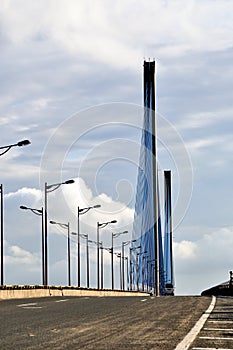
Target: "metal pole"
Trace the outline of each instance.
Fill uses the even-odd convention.
[[[144,269],[145,257],[143,254],[142,259],[142,291],[144,291]]]
[[[129,249],[130,253],[129,261],[130,267],[130,289],[132,292],[132,248]]]
[[[100,286],[99,273],[99,222],[97,222],[97,288],[98,290]]]
[[[79,219],[80,221],[79,212],[80,214],[79,210],[79,206],[78,209],[77,224],[77,228],[78,244],[78,287],[80,287],[80,223]]]
[[[71,273],[70,258],[70,227],[68,222],[68,286],[71,286]]]
[[[47,214],[47,182],[45,182],[45,200],[44,205],[44,231],[45,245],[44,249],[45,247],[45,284],[47,287],[48,283],[48,224],[47,219],[48,221]]]
[[[86,245],[86,249],[87,263],[87,288],[89,288],[89,254],[88,239],[88,234],[86,240],[87,240]]]
[[[137,284],[137,291],[139,291],[139,262],[138,264],[139,257],[139,253],[137,253],[136,256],[136,270]]]
[[[5,285],[4,284],[4,247],[3,249],[4,241],[4,236],[3,238],[4,233],[4,229],[3,214],[3,186],[1,183],[0,187],[1,193],[1,286]]]
[[[125,283],[124,278],[125,280],[124,269],[124,242],[122,242],[122,288],[124,291],[125,287]]]
[[[129,290],[129,272],[128,261],[128,257],[126,257],[126,261],[127,265],[126,264],[127,269],[126,273],[127,271],[127,290]]]
[[[122,258],[121,253],[119,253],[120,267],[120,288],[122,291],[122,261],[121,263]]]
[[[103,242],[99,243],[101,244],[101,289],[103,289],[103,283],[104,275],[104,271],[103,256]]]
[[[114,290],[114,257],[113,253],[114,255],[113,248],[113,236],[114,238],[113,234],[114,235],[112,232],[112,242],[111,255],[112,253],[111,258],[111,262],[112,278],[112,290]]]
[[[42,277],[43,285],[45,285],[45,253],[44,249],[45,251],[44,245],[45,247],[44,240],[44,209],[42,206],[41,213],[42,223],[41,221],[42,229]]]

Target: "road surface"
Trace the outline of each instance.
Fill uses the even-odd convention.
[[[87,350],[92,349],[99,350],[104,349],[113,350],[118,349],[149,350],[173,350],[193,326],[210,304],[211,298],[206,297],[94,297],[51,297],[47,298],[4,300],[0,301],[0,350],[15,349],[82,349]]]

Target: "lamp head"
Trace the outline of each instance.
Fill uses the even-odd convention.
[[[23,141],[19,141],[17,144],[17,146],[20,146],[18,147],[29,145],[31,142],[28,140],[21,140]]]
[[[68,180],[63,183],[65,184],[73,184],[75,182],[72,178],[71,180]]]
[[[25,209],[23,210],[29,209],[25,206],[20,206],[20,209]]]

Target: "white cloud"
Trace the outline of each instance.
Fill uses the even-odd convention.
[[[17,266],[22,265],[20,264],[26,265],[29,270],[37,268],[38,270],[38,266],[40,262],[40,260],[38,256],[17,246],[16,247],[15,245],[8,248],[8,253],[11,255],[6,256],[6,264],[12,264]]]
[[[194,259],[197,255],[197,247],[196,243],[189,241],[184,240],[180,242],[174,242],[174,254],[176,257],[176,259],[187,260]]]
[[[134,66],[135,57],[150,55],[178,55],[189,50],[209,50],[224,49],[232,46],[232,24],[230,15],[232,7],[229,1],[213,2],[206,1],[200,4],[191,0],[181,0],[174,2],[169,2],[165,5],[162,1],[150,1],[146,6],[142,3],[129,0],[123,3],[118,0],[113,4],[105,0],[84,3],[71,0],[67,3],[63,0],[57,1],[50,0],[30,4],[26,1],[20,1],[17,7],[15,2],[9,1],[1,7],[1,13],[4,32],[15,44],[29,40],[50,40],[53,44],[62,46],[66,50],[77,53],[83,58],[85,57],[112,65],[119,68]],[[33,21],[38,15],[41,21]]]

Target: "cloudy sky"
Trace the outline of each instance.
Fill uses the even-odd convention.
[[[7,145],[23,139],[30,139],[32,145],[22,148],[14,148],[1,157],[1,182],[4,186],[5,229],[4,236],[5,266],[5,284],[41,284],[41,252],[40,219],[31,213],[19,209],[20,204],[36,208],[43,206],[43,182],[55,183],[72,177],[76,180],[75,184],[66,186],[49,195],[49,217],[55,221],[71,223],[72,231],[76,231],[75,208],[100,203],[102,208],[82,216],[81,231],[89,234],[91,240],[96,240],[96,222],[117,219],[118,223],[100,231],[105,247],[110,245],[111,232],[129,231],[124,240],[131,238],[138,158],[140,143],[142,91],[142,71],[144,58],[157,60],[158,157],[161,171],[169,168],[173,169],[174,217],[174,254],[176,294],[198,294],[204,289],[228,279],[228,273],[233,267],[233,231],[232,214],[233,202],[232,177],[233,165],[232,161],[233,141],[232,135],[233,49],[233,3],[229,0],[175,0],[121,1],[43,0],[39,1],[15,0],[2,0],[0,10],[0,50],[1,76],[0,123],[1,145]],[[66,232],[49,226],[49,283],[54,284],[67,284],[66,259]],[[76,283],[76,244],[74,236],[72,240],[72,281]],[[107,250],[104,255],[106,288],[110,280],[110,258]],[[95,285],[95,246],[90,248],[91,258],[91,284]],[[186,157],[181,157],[172,146],[173,138],[174,134]],[[118,237],[114,245],[119,248],[123,238]],[[82,241],[82,259],[85,259],[85,247]],[[85,285],[85,275],[83,271],[81,284]]]

